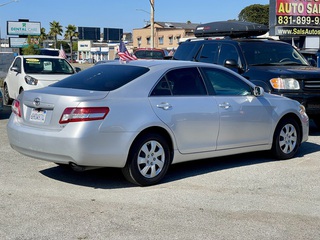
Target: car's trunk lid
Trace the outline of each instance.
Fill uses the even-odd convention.
[[[22,124],[34,127],[47,129],[58,130],[64,127],[59,122],[63,112],[66,108],[83,107],[103,107],[104,101],[98,101],[104,99],[108,94],[108,92],[98,91],[83,90],[63,88],[48,87],[46,88],[29,91],[24,91],[19,97],[21,112],[22,116],[20,120]]]

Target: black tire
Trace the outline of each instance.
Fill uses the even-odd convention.
[[[130,150],[126,165],[122,170],[124,177],[130,182],[142,186],[146,186],[153,185],[159,182],[165,175],[171,163],[170,149],[167,142],[165,138],[159,134],[153,133],[148,133],[138,138],[133,144]]]
[[[301,142],[301,134],[300,129],[296,121],[297,120],[287,118],[283,119],[279,122],[277,127],[274,133],[272,149],[272,152],[275,158],[280,160],[289,159],[293,157],[296,153],[297,152]]]
[[[4,105],[11,105],[13,100],[13,99],[10,98],[7,85],[5,84],[4,83],[3,97]]]

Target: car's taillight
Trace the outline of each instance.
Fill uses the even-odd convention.
[[[20,117],[21,117],[21,111],[20,102],[18,100],[14,100],[11,107],[13,113]]]
[[[77,122],[86,121],[101,120],[105,118],[105,117],[109,112],[109,108],[107,107],[84,107],[82,108],[66,108],[63,113],[60,119],[59,124],[63,124],[71,122]]]

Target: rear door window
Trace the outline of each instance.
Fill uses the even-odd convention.
[[[161,96],[165,95],[184,96],[196,96],[207,95],[207,91],[202,78],[197,68],[193,67],[194,68],[188,68],[176,69],[169,72],[159,82],[151,93],[151,96]]]

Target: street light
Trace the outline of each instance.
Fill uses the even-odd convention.
[[[149,12],[145,10],[141,9],[135,9],[138,11],[142,11],[146,13],[150,14],[150,25],[151,33],[150,42],[151,48],[154,48],[154,10],[155,12],[154,7],[154,0],[149,0],[151,8],[151,11]]]
[[[11,0],[11,1],[1,4],[0,5],[1,8],[3,6],[9,4],[13,2],[18,2],[20,0]]]
[[[11,1],[4,3],[0,4],[0,8],[1,7],[5,5],[15,2],[18,2],[20,0],[11,0]],[[1,48],[1,26],[0,28],[0,50]]]

